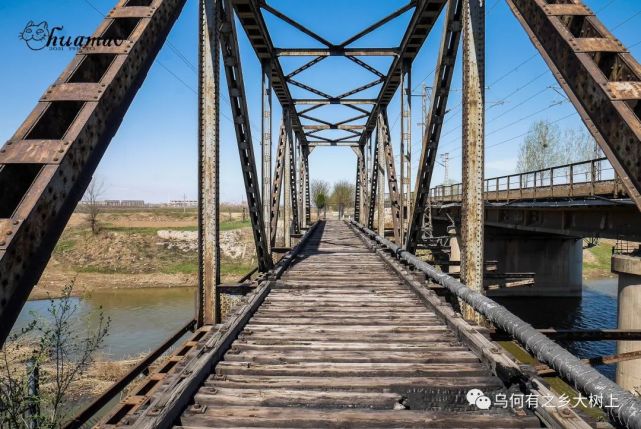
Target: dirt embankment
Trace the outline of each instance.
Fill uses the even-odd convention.
[[[194,212],[176,211],[155,211],[105,213],[100,215],[101,231],[93,235],[83,214],[74,214],[58,243],[39,283],[33,290],[30,299],[40,299],[59,295],[66,284],[75,279],[75,293],[80,294],[84,292],[99,289],[166,287],[193,287],[197,286],[198,266],[198,248],[197,219]],[[252,269],[256,264],[251,233],[248,222],[233,220],[221,222],[221,269],[223,282],[232,282]]]

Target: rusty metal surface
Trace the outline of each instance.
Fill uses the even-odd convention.
[[[378,122],[378,116],[389,104],[400,85],[401,69],[403,61],[413,61],[427,37],[431,31],[447,0],[424,0],[416,3],[416,8],[411,17],[406,31],[400,43],[399,55],[395,57],[386,74],[386,78],[376,99],[374,106],[366,123],[366,127],[360,138],[360,145],[363,146],[366,140],[372,133]]]
[[[367,217],[367,224],[370,229],[374,229],[374,220],[376,209],[378,191],[384,195],[384,189],[379,189],[379,171],[380,167],[379,150],[379,133],[377,133],[374,139],[373,152],[373,159],[371,168],[370,183]]]
[[[184,4],[184,0],[155,0],[153,13],[141,18],[106,18],[94,34],[95,38],[104,35],[127,41],[106,54],[104,50],[81,50],[62,73],[49,93],[44,94],[51,101],[40,101],[14,135],[0,150],[0,219],[11,224],[10,234],[1,237],[0,254],[0,344],[5,339],[33,286],[38,280],[63,229],[90,181],[93,173],[168,33]],[[128,8],[120,1],[115,10]],[[78,98],[74,99],[73,94],[77,91]]]
[[[484,247],[483,234],[484,227],[483,218],[484,214],[483,189],[485,137],[484,133],[485,111],[485,2],[481,0],[463,0],[463,126],[462,172],[463,194],[461,208],[461,281],[473,290],[483,291],[483,251]],[[465,305],[463,309],[463,315],[466,319],[480,321],[479,315],[469,306]]]
[[[285,159],[287,151],[287,135],[284,121],[281,122],[277,152],[276,162],[274,167],[273,184],[271,193],[270,216],[270,229],[271,233],[270,242],[270,247],[274,247],[276,238],[278,226],[278,219],[280,211],[280,207],[281,191],[283,183],[283,178],[285,174]]]
[[[251,221],[259,269],[264,272],[270,269],[273,264],[265,232],[265,221],[263,217],[260,190],[260,179],[258,179],[251,135],[251,127],[247,105],[238,41],[231,0],[223,0],[218,3],[222,9],[220,13],[220,38],[222,55],[235,130],[246,194],[249,216]]]
[[[626,91],[623,101],[621,91],[612,91],[610,84],[616,82],[619,89],[629,83],[632,89],[641,79],[641,66],[624,47],[583,4],[580,0],[574,0],[572,5],[549,5],[537,0],[507,0],[508,4],[536,47],[541,53],[558,81],[621,178],[631,198],[641,209],[641,167],[638,162],[641,157],[641,94],[635,91]]]
[[[447,14],[445,18],[445,26],[442,38],[433,86],[429,115],[426,124],[422,142],[422,150],[414,195],[415,201],[405,246],[409,252],[414,253],[422,232],[424,214],[427,209],[431,179],[435,164],[444,119],[459,45],[462,26],[462,8],[463,0],[453,0],[448,3]]]
[[[385,158],[385,162],[387,174],[389,195],[391,206],[395,241],[400,244],[401,242],[401,217],[400,213],[401,209],[400,204],[398,182],[397,183],[395,164],[391,139],[389,132],[389,126],[386,112],[379,114],[378,126],[381,131],[381,142]]]
[[[272,174],[271,170],[272,166],[271,158],[272,148],[272,101],[271,72],[271,62],[267,61],[262,64],[262,72],[261,76],[262,90],[261,141],[261,152],[262,166],[261,170],[262,178],[262,190],[261,195],[263,207],[263,218],[265,221],[265,233],[268,238],[268,248],[271,247],[271,235],[272,199]]]
[[[219,14],[218,0],[201,0],[199,6],[200,23],[199,72],[199,199],[198,213],[199,283],[197,315],[198,326],[219,323],[221,317],[220,298],[217,288],[221,281],[220,274],[220,239],[219,216],[220,212],[219,189],[219,157],[220,139],[219,134],[220,82],[219,45],[218,28]]]

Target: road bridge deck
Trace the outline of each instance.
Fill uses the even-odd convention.
[[[186,408],[178,419],[168,418],[182,428],[238,427],[541,427],[540,419],[529,411],[495,408],[486,412],[468,404],[465,394],[472,388],[480,389],[488,396],[508,392],[508,387],[478,350],[484,349],[505,362],[509,358],[471,326],[458,317],[455,321],[443,319],[443,311],[429,304],[380,253],[362,236],[345,223],[328,221],[321,223],[311,232],[282,276],[265,295],[253,313],[234,320],[246,320],[220,359],[209,367],[185,403]],[[140,412],[135,427],[164,427],[155,420],[159,410],[152,401],[146,412]],[[152,398],[168,407],[179,404],[156,393]],[[180,397],[180,385],[166,389],[172,398]],[[220,330],[233,333],[233,317]],[[476,350],[464,340],[470,335],[475,338]],[[189,374],[198,371],[188,362]],[[463,327],[464,335],[451,327]]]

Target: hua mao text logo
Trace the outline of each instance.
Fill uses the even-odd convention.
[[[39,23],[30,20],[19,35],[19,39],[23,40],[29,48],[34,51],[39,51],[46,48],[50,50],[65,50],[63,49],[77,50],[81,48],[120,46],[124,43],[124,40],[111,38],[87,36],[72,36],[63,34],[64,27],[60,26],[50,27],[47,21],[43,21]]]

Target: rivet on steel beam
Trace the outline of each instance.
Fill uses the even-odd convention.
[[[16,220],[13,222],[13,225],[19,225],[20,221]]]
[[[10,236],[14,233],[11,231],[7,231],[6,234],[8,236]]]
[[[0,246],[5,246],[6,245],[6,241],[0,241]]]

